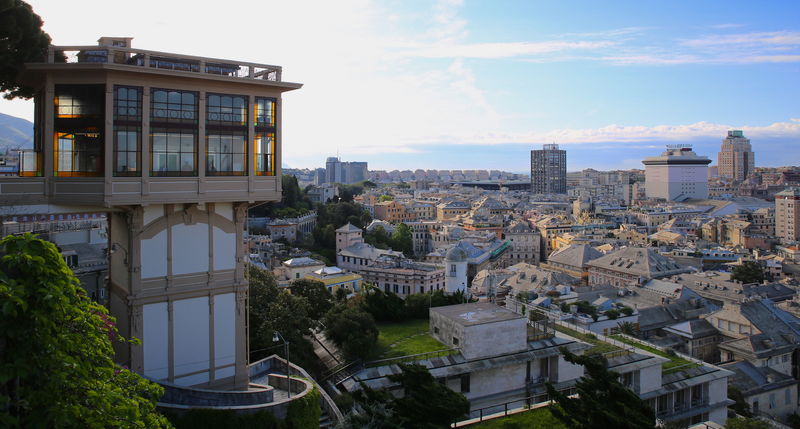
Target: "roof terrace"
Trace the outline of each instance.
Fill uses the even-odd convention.
[[[148,68],[185,72],[245,79],[262,80],[274,82],[282,82],[282,70],[280,66],[231,60],[187,55],[132,48],[131,43],[132,38],[115,38],[103,37],[98,40],[98,45],[83,45],[49,46],[46,64],[102,64],[127,67]]]

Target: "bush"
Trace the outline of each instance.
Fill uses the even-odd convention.
[[[280,422],[274,415],[267,411],[262,411],[252,414],[237,414],[231,410],[201,409],[191,409],[182,414],[168,413],[166,416],[176,429],[257,429],[278,429],[280,426]]]
[[[321,415],[320,400],[321,396],[316,387],[303,398],[293,400],[289,405],[285,422],[286,429],[318,429],[320,424],[319,420]]]
[[[631,316],[634,312],[635,311],[631,308],[626,306],[624,307],[622,307],[620,311],[626,316]]]
[[[352,408],[354,404],[354,400],[351,394],[347,392],[344,392],[334,398],[333,399],[335,404],[343,413],[347,413]]]
[[[617,319],[620,315],[620,313],[619,311],[614,309],[610,309],[605,312],[605,314],[609,319],[613,320]]]

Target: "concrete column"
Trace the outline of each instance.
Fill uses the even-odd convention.
[[[247,323],[248,313],[247,304],[248,286],[244,274],[245,265],[244,260],[244,226],[247,221],[247,203],[235,203],[233,207],[236,236],[236,265],[234,277],[234,289],[236,293],[236,316],[235,320],[236,330],[236,339],[235,344],[236,350],[234,384],[236,389],[245,389],[249,382],[249,375],[247,371],[247,365],[249,358],[247,331]]]
[[[215,357],[215,334],[214,325],[215,321],[214,318],[215,314],[214,299],[214,295],[212,291],[209,291],[208,295],[209,317],[209,339],[208,337],[209,345],[209,384],[213,384],[216,378],[215,370],[216,366]]]

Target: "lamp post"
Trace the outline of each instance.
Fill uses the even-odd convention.
[[[274,331],[272,341],[277,342],[282,341],[284,344],[286,359],[287,390],[289,399],[291,396],[291,377],[290,372],[289,349],[289,342],[285,340],[283,336],[277,331]]]

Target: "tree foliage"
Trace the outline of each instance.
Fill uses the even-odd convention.
[[[281,218],[289,218],[298,217],[307,214],[310,210],[314,208],[314,204],[307,195],[306,191],[299,187],[298,181],[296,177],[291,175],[281,175],[282,194],[281,201],[277,203],[270,203],[257,206],[251,209],[250,215],[258,217]]]
[[[469,413],[469,402],[462,394],[452,391],[444,385],[437,382],[425,366],[414,364],[400,364],[401,373],[388,376],[389,380],[400,384],[403,390],[403,396],[394,400],[393,405],[399,415],[404,417],[405,421],[404,427],[417,429],[449,427],[454,420]]]
[[[387,376],[390,380],[398,384],[402,389],[402,396],[397,398],[385,391],[376,391],[364,385],[352,395],[361,412],[348,414],[343,428],[374,428],[421,429],[448,428],[453,421],[469,412],[469,401],[461,394],[453,391],[435,380],[424,366],[413,364],[402,364],[398,365],[403,372]]]
[[[392,249],[396,251],[402,251],[405,255],[409,257],[413,256],[413,238],[411,229],[405,223],[401,223],[396,226],[394,233],[392,235]]]
[[[559,392],[548,382],[547,387],[548,394],[559,405],[550,409],[554,416],[564,423],[567,427],[579,429],[605,429],[609,428],[632,429],[653,428],[655,424],[655,414],[651,408],[632,391],[620,383],[618,373],[608,370],[606,359],[597,354],[577,356],[562,347],[561,351],[566,361],[584,366],[585,374],[576,384],[578,398],[570,398]]]
[[[732,271],[731,279],[740,281],[745,284],[752,283],[761,283],[765,278],[763,269],[760,264],[754,261],[746,261],[739,265],[734,267]]]
[[[752,418],[728,418],[725,424],[725,428],[730,429],[769,429],[772,427],[768,421],[759,420]]]
[[[304,297],[307,300],[309,308],[309,316],[312,320],[317,321],[321,320],[325,315],[333,306],[333,296],[322,282],[314,280],[300,279],[292,282],[290,287],[292,294]]]
[[[735,403],[729,407],[738,414],[744,417],[752,417],[753,415],[751,411],[749,403],[745,400],[743,393],[739,389],[732,385],[729,385],[728,390],[728,396],[730,399],[735,401]]]
[[[340,349],[348,361],[367,358],[376,346],[379,333],[374,318],[360,307],[342,303],[337,305],[326,315],[324,323],[326,327],[326,336],[332,340]]]
[[[249,284],[249,337],[251,353],[251,362],[273,354],[286,357],[282,341],[273,341],[274,331],[279,332],[290,345],[290,361],[299,363],[309,371],[315,371],[319,364],[313,352],[313,347],[306,338],[311,328],[315,326],[316,322],[310,315],[311,310],[308,301],[305,297],[291,294],[279,289],[272,274],[253,266],[249,266],[247,273]]]
[[[8,236],[0,240],[0,319],[0,427],[74,427],[78,428],[133,427],[169,427],[167,420],[156,412],[156,401],[164,393],[161,387],[114,363],[112,341],[125,341],[118,335],[113,319],[102,306],[91,301],[79,286],[79,282],[62,258],[55,245],[28,234],[21,236]]]
[[[4,98],[11,99],[16,97],[29,98],[34,95],[34,89],[20,84],[19,79],[24,63],[33,62],[45,62],[51,37],[41,29],[43,23],[41,18],[34,13],[30,5],[20,0],[0,0],[0,92],[5,92]]]
[[[464,303],[468,301],[461,291],[448,295],[441,290],[431,292],[412,294],[407,296],[405,300],[392,292],[386,292],[376,287],[365,287],[364,292],[358,296],[354,302],[360,305],[379,322],[398,322],[413,319],[425,319],[429,317],[429,308]]]

